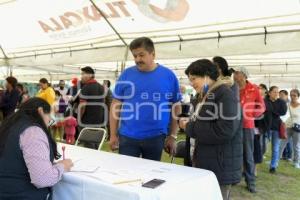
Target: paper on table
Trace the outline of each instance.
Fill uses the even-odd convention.
[[[71,172],[84,172],[95,173],[93,172],[98,171],[96,170],[101,167],[96,166],[90,166],[86,165],[88,166],[76,166],[72,167]]]
[[[116,172],[114,171],[101,169],[101,170],[96,171],[95,173],[89,174],[84,174],[87,176],[98,180],[101,181],[113,184],[127,184],[131,183],[142,182],[142,180],[140,177],[130,174],[125,174],[120,172]]]
[[[91,164],[89,164],[82,162],[84,160],[76,160],[78,161],[74,161],[74,165],[71,169],[71,172],[86,172],[93,173],[97,171],[100,167],[99,165]]]

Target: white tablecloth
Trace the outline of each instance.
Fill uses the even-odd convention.
[[[74,169],[76,171],[65,173],[61,181],[53,187],[53,200],[136,200],[221,200],[222,198],[219,186],[215,175],[209,171],[181,166],[175,164],[171,164],[124,156],[116,154],[63,144],[66,148],[65,153],[66,158],[71,158],[74,162]],[[155,189],[142,188],[141,184],[154,178],[166,180],[165,183]],[[119,184],[114,184],[117,182],[128,181],[137,180],[136,182]],[[60,152],[62,144],[58,144],[58,148]]]

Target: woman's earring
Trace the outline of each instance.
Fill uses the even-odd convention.
[[[205,78],[205,83],[203,87],[203,92],[205,95],[208,91],[209,89],[209,85],[208,87],[206,76]]]
[[[208,84],[205,83],[203,87],[203,92],[206,93],[208,92],[209,88]]]

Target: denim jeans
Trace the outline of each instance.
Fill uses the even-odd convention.
[[[159,161],[161,160],[162,151],[164,147],[164,144],[166,136],[163,133],[162,135],[156,136],[152,138],[140,140],[135,139],[127,137],[123,135],[119,135],[119,153],[123,155],[126,155],[136,157],[141,157],[147,159]]]
[[[278,167],[278,163],[280,158],[280,143],[279,132],[274,130],[271,130],[270,132],[271,136],[272,148],[272,157],[270,165],[270,168],[276,168]]]
[[[288,142],[285,147],[282,154],[279,154],[283,157],[282,158],[287,160],[288,159],[292,159],[293,152],[292,141],[290,137],[288,140],[287,138]],[[282,141],[281,143],[283,143]]]

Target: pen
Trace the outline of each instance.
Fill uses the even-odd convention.
[[[133,180],[129,180],[125,181],[114,182],[113,184],[123,184],[136,182],[140,182],[143,180],[141,179],[137,179]]]

